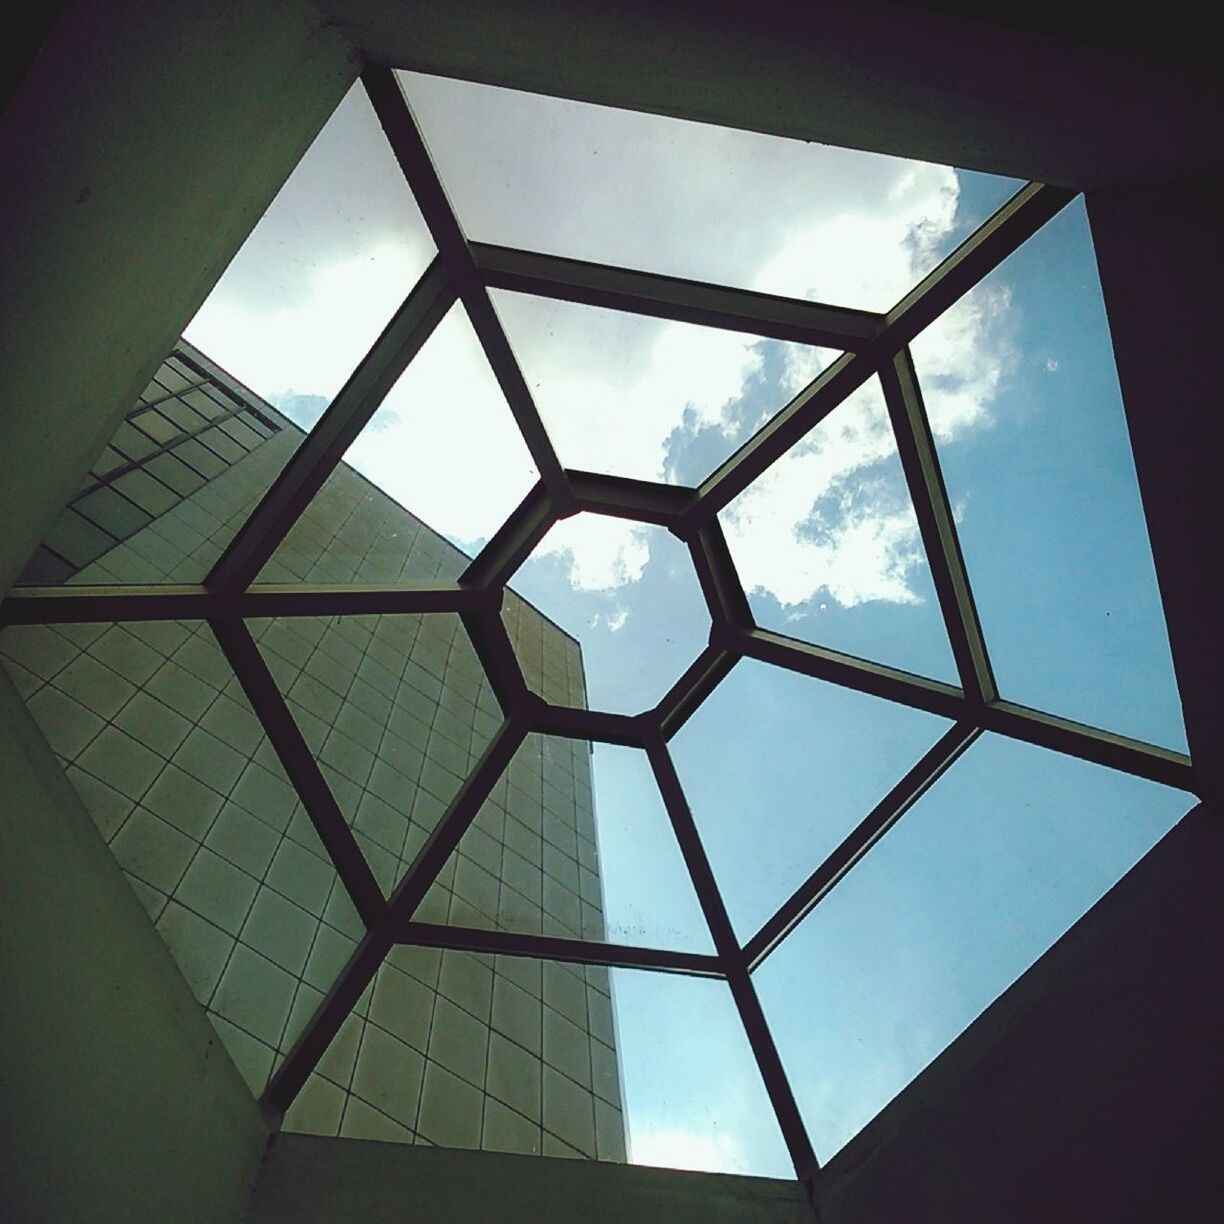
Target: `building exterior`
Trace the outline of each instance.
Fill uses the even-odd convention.
[[[5,666],[249,1087],[258,1096],[353,952],[365,929],[207,623],[149,623],[7,628],[0,637]],[[286,1116],[286,1130],[517,1152],[624,1160],[625,1140],[607,969],[402,945],[394,949]],[[266,619],[251,626],[262,654],[384,894],[388,896],[499,726],[499,710],[457,614]],[[22,575],[26,584],[198,583],[282,469],[304,433],[184,342],[168,357]],[[588,744],[532,735],[520,750],[415,916],[422,921],[596,939],[603,931]],[[263,582],[453,581],[468,562],[462,553],[343,463],[334,472],[260,576]],[[530,683],[558,704],[586,704],[579,644],[514,596],[503,613]]]

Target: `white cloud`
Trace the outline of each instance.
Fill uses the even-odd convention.
[[[415,84],[414,99],[451,190],[474,236],[845,304],[886,308],[928,271],[958,220],[959,183],[953,170],[697,125],[685,125],[441,80]],[[355,182],[352,141],[370,139],[367,115],[350,101],[341,109],[334,149],[322,137],[294,178],[302,184],[277,204],[190,328],[188,337],[258,391],[333,395],[429,258],[423,233],[391,224],[404,215],[394,177]],[[683,423],[731,431],[729,412],[762,368],[761,348],[750,337],[502,294],[499,305],[564,464],[653,479],[664,477],[670,437]],[[909,577],[921,554],[911,513],[861,479],[894,449],[878,389],[872,385],[776,465],[725,515],[727,532],[747,582],[793,608],[821,593],[847,607],[868,600],[913,601]],[[523,495],[536,474],[465,320],[447,321],[410,367],[380,417],[382,428],[358,439],[349,460],[437,529],[463,544],[485,539]],[[978,289],[913,345],[935,434],[944,442],[983,421],[1013,358],[1004,338],[1007,296]],[[610,591],[639,581],[651,554],[648,532],[631,524],[583,515],[555,527],[541,551],[568,558],[570,582],[584,591]],[[783,346],[780,397],[794,394],[829,361],[826,351]],[[323,194],[353,179],[341,209],[322,209]],[[827,512],[818,532],[807,529],[817,503]]]
[[[703,1134],[679,1129],[646,1129],[635,1120],[634,1124],[631,1155],[634,1163],[649,1166],[696,1171],[733,1173],[746,1171],[744,1155],[735,1139],[726,1133]]]

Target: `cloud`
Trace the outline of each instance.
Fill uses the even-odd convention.
[[[680,1129],[639,1129],[639,1124],[635,1119],[632,1143],[632,1162],[640,1165],[696,1171],[733,1173],[746,1171],[744,1155],[738,1143],[728,1134],[703,1134]]]
[[[410,94],[452,197],[471,236],[843,304],[887,308],[927,272],[963,221],[958,176],[949,169],[437,79],[411,78]],[[333,396],[429,258],[431,249],[364,102],[351,94],[189,329],[188,338],[264,395]],[[510,294],[495,300],[564,464],[657,480],[675,470],[675,458],[699,436],[716,463],[742,441],[745,403],[755,394],[771,412],[813,378],[831,357],[827,351]],[[912,514],[884,472],[895,452],[878,388],[872,385],[795,448],[725,513],[725,527],[748,584],[795,608],[821,594],[841,604],[915,599],[909,578],[922,558]],[[467,322],[457,310],[424,349],[347,459],[414,512],[462,546],[476,547],[525,493],[536,474]],[[1006,342],[1007,294],[979,288],[914,343],[935,436],[944,442],[983,422],[1013,359]],[[648,532],[628,524],[582,514],[548,535],[540,553],[564,557],[572,585],[584,591],[614,591],[639,581],[651,556]]]

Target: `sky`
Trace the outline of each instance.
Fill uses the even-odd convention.
[[[913,343],[914,357],[1000,690],[1006,698],[1184,751],[1186,744],[1085,214],[1077,200]],[[820,1158],[830,1157],[1192,806],[1181,793],[990,736],[972,747],[757,971],[762,1000]],[[469,237],[849,306],[885,310],[1014,192],[1018,183],[940,167],[412,75],[404,77],[414,112]],[[338,110],[187,331],[187,339],[305,426],[314,422],[429,262],[433,246],[365,98],[356,88]],[[738,935],[746,940],[945,729],[942,719],[743,660],[671,743],[678,770]],[[955,681],[953,663],[878,383],[868,383],[726,508],[720,519],[759,624],[937,679]],[[692,486],[703,479],[837,355],[828,351],[496,291],[493,300],[563,465]],[[637,1161],[787,1176],[791,1170],[724,984],[622,970],[613,974],[632,1154]],[[345,459],[468,553],[488,538],[538,477],[461,308],[455,307],[402,377]],[[583,514],[554,527],[512,583],[582,643],[591,705],[630,713],[652,706],[701,648],[710,627],[685,550],[664,530]],[[609,939],[705,950],[710,943],[643,755],[596,745],[593,766]]]

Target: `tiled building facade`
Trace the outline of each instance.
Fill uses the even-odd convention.
[[[204,623],[157,622],[110,626],[10,627],[0,635],[2,661],[253,1092],[260,1092],[353,951],[363,928],[227,661]],[[285,1118],[287,1129],[458,1146],[624,1160],[625,1140],[609,981],[606,969],[401,946],[393,951]],[[384,893],[391,891],[494,733],[500,713],[458,616],[435,615],[271,619],[250,624],[262,653]],[[163,366],[27,569],[25,583],[199,583],[301,441],[302,431],[184,345]],[[531,736],[521,748],[418,912],[422,921],[592,938],[604,937],[588,748],[584,743]],[[453,581],[468,558],[342,463],[260,575],[263,582]],[[585,703],[579,646],[526,603],[511,595],[505,617],[531,686],[561,704]]]

